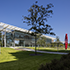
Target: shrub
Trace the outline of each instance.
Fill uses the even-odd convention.
[[[70,53],[67,55],[63,55],[60,60],[54,59],[54,61],[53,59],[51,63],[47,63],[44,65],[42,64],[38,70],[70,70]]]

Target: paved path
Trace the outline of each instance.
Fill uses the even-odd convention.
[[[69,53],[57,52],[52,52],[42,51],[38,51],[36,52],[44,53],[55,54],[67,54]]]
[[[38,51],[38,50],[36,51],[40,53],[44,53],[55,54],[67,54],[69,53],[59,52],[54,52],[42,51]],[[35,50],[26,48],[18,48],[18,50],[20,50],[31,51],[35,52]]]

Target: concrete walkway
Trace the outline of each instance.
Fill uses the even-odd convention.
[[[65,55],[69,53],[57,52],[52,52],[42,51],[38,51],[36,52],[44,53],[55,54],[65,54]]]
[[[38,50],[36,51],[40,53],[44,53],[55,54],[65,54],[65,55],[69,53],[59,52],[54,52],[42,51],[38,51]],[[20,50],[31,51],[35,52],[35,50],[26,48],[19,48],[16,50]],[[14,49],[16,49],[15,47]]]

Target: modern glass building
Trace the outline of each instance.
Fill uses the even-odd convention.
[[[28,46],[34,46],[35,45],[35,41],[34,36],[32,36],[26,32],[28,32],[29,31],[15,26],[14,26],[0,22],[0,33],[2,34],[0,38],[1,41],[3,46],[6,47],[14,46],[12,47],[17,46],[25,46],[23,47]],[[41,35],[47,38],[46,39],[46,43],[50,43],[54,41],[55,39],[55,38],[44,35]],[[31,34],[31,31],[30,32]]]

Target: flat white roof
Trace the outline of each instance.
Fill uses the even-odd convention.
[[[41,35],[47,38],[49,38],[55,40],[57,38],[49,37],[51,36]]]
[[[28,30],[24,29],[14,26],[0,22],[0,31],[1,31],[11,32],[11,30],[16,30],[24,32],[28,32]],[[47,38],[49,38],[55,40],[57,38],[49,37],[51,36],[41,35]],[[31,31],[30,32],[31,34]]]

